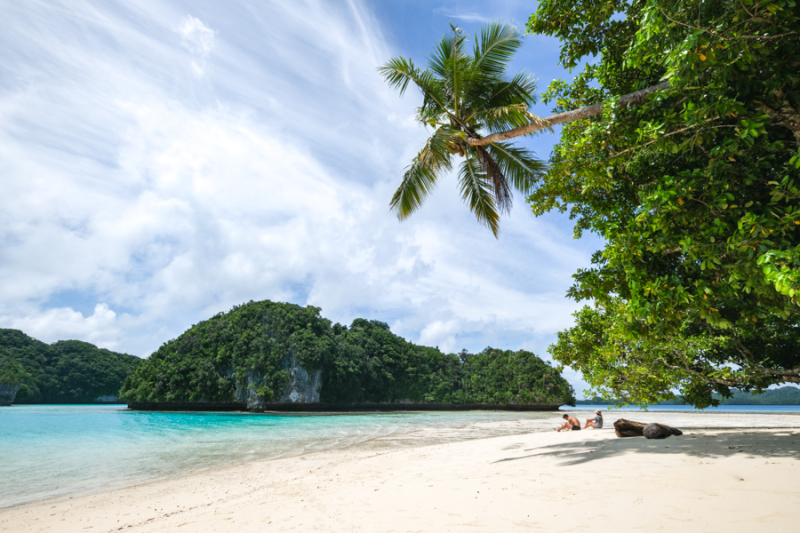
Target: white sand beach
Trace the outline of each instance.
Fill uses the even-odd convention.
[[[631,531],[732,532],[747,531],[798,531],[800,519],[800,416],[788,414],[694,413],[606,413],[606,429],[564,433],[540,431],[556,425],[559,419],[493,423],[451,431],[429,430],[373,441],[356,447],[233,466],[96,494],[67,497],[0,510],[0,532],[150,532],[363,531],[368,532]],[[615,437],[611,422],[621,417],[641,421],[657,421],[684,429],[685,435],[658,441]],[[576,413],[581,419],[590,413]]]

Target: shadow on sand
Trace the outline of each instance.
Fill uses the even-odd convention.
[[[717,428],[698,431],[687,429],[684,435],[661,440],[648,440],[642,437],[624,438],[613,437],[609,439],[569,442],[522,450],[532,454],[504,458],[494,462],[522,460],[537,457],[549,457],[562,458],[564,466],[584,464],[602,459],[630,453],[645,454],[684,454],[704,458],[722,458],[738,455],[772,458],[791,458],[800,459],[800,429],[788,428],[760,429],[746,428]]]

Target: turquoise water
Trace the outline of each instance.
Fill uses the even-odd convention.
[[[660,412],[721,412],[760,413],[800,413],[800,406],[788,405],[725,405],[699,410],[687,405],[652,405],[647,407],[647,411]],[[628,406],[619,408],[615,408],[608,404],[587,404],[574,407],[566,406],[562,406],[559,410],[570,411],[589,411],[597,409],[617,411],[645,411],[638,407]]]
[[[346,447],[378,437],[400,434],[422,428],[457,428],[478,422],[552,417],[553,413],[466,412],[329,415],[280,415],[233,413],[161,413],[128,411],[125,406],[44,406],[17,405],[0,409],[0,508],[52,497],[116,487],[173,475],[247,461],[301,454],[305,452]]]

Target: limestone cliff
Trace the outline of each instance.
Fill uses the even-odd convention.
[[[16,394],[20,388],[20,384],[12,384],[7,383],[3,384],[0,384],[0,406],[7,406],[11,405],[14,401]]]
[[[284,388],[279,403],[318,403],[320,400],[320,392],[322,384],[322,370],[314,370],[310,373],[304,368],[298,364],[294,354],[282,362],[282,368],[290,371],[290,379]]]
[[[118,402],[118,396],[116,395],[102,395],[95,398],[95,402],[102,403],[114,403]]]
[[[271,405],[280,404],[307,403],[319,403],[322,384],[322,370],[316,370],[308,371],[299,364],[293,353],[281,362],[281,369],[288,371],[290,375],[289,380],[284,387],[279,398],[269,401],[258,394],[259,390],[266,385],[265,377],[249,371],[245,382],[235,388],[236,401],[246,404],[248,411],[259,411],[268,410]]]

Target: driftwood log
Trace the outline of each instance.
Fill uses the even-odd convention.
[[[618,437],[636,437],[643,436],[649,439],[663,439],[673,435],[683,435],[679,429],[661,424],[653,423],[648,424],[622,419],[618,419],[614,424],[615,432]]]

